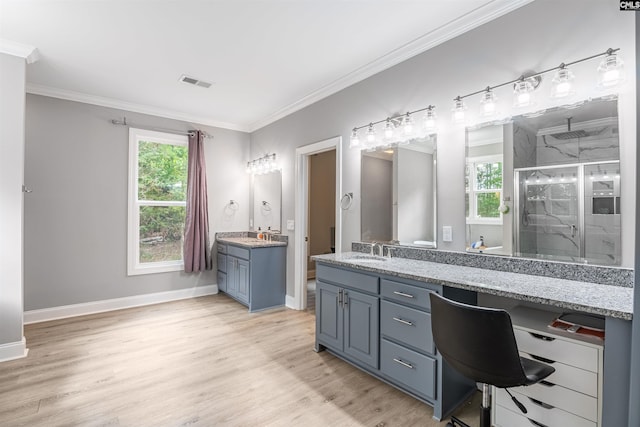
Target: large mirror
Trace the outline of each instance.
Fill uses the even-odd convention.
[[[254,175],[253,182],[253,230],[264,230],[281,231],[281,192],[282,187],[280,170],[270,173]]]
[[[605,265],[621,265],[620,164],[617,99],[592,99],[572,108],[556,108],[537,115],[515,117],[507,124],[483,126],[467,129],[466,166],[466,197],[467,251],[479,252]]]
[[[423,138],[414,139],[405,144],[361,152],[361,240],[365,242],[382,242],[431,248],[436,248],[436,135]]]

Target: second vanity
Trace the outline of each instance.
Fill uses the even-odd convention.
[[[429,292],[436,292],[451,299],[476,305],[478,293],[496,295],[557,312],[574,311],[605,316],[606,346],[600,345],[601,365],[595,373],[600,389],[593,400],[595,417],[588,425],[598,426],[617,425],[621,411],[628,398],[629,341],[632,311],[633,288],[563,279],[410,259],[376,257],[357,252],[314,256],[317,266],[316,327],[316,351],[327,350],[384,381],[433,406],[435,419],[443,419],[475,391],[475,384],[462,377],[445,364],[434,345],[431,335]],[[557,342],[574,338],[559,336]]]

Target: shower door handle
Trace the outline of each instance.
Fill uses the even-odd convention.
[[[573,224],[570,226],[571,230],[571,237],[574,238],[576,237],[577,228],[575,224]]]

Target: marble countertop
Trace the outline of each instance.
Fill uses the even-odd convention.
[[[576,281],[517,273],[512,273],[479,268],[399,258],[384,258],[384,261],[372,259],[358,252],[348,252],[340,254],[317,255],[312,257],[316,261],[377,273],[474,291],[520,300],[628,320],[632,320],[633,306],[633,288]]]
[[[224,243],[232,244],[248,248],[261,248],[266,247],[287,246],[287,242],[278,241],[274,240],[263,240],[252,237],[217,237],[216,241]]]

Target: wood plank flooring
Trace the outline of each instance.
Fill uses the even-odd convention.
[[[314,315],[310,312],[279,309],[250,314],[245,308],[223,294],[30,325],[24,328],[29,354],[27,358],[0,363],[0,426],[305,426],[445,426],[432,419],[432,408],[377,380],[326,352],[314,353]],[[461,409],[462,418],[472,425],[477,425],[478,395]]]

